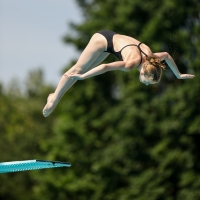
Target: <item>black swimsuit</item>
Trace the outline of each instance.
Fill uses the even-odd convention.
[[[108,52],[111,53],[115,55],[119,58],[119,60],[123,61],[123,59],[121,53],[124,48],[128,46],[136,46],[139,50],[141,57],[141,58],[140,62],[138,66],[142,63],[142,52],[147,58],[147,54],[141,50],[140,45],[142,44],[141,41],[138,45],[134,44],[130,44],[123,47],[120,51],[116,52],[114,51],[113,42],[113,36],[118,33],[116,33],[112,31],[108,30],[101,30],[97,33],[99,33],[105,37],[107,41],[107,50],[104,52]]]

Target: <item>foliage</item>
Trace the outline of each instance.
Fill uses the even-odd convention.
[[[189,80],[177,80],[171,72],[164,72],[162,80],[159,84],[146,87],[138,81],[138,71],[126,73],[118,71],[104,74],[75,84],[65,95],[53,114],[49,117],[44,119],[41,115],[41,109],[50,87],[44,84],[40,73],[36,74],[39,79],[32,78],[33,82],[27,85],[27,95],[13,99],[8,95],[1,93],[1,111],[0,119],[1,143],[0,148],[5,154],[1,155],[1,160],[14,159],[28,159],[33,155],[52,160],[68,161],[72,163],[72,167],[68,169],[51,169],[18,174],[12,178],[13,182],[7,182],[11,175],[1,175],[5,184],[0,190],[0,196],[4,199],[22,199],[23,195],[28,199],[56,199],[60,200],[67,199],[95,200],[102,199],[109,200],[113,199],[126,200],[132,199],[139,200],[200,200],[200,159],[199,155],[200,137],[199,125],[200,121],[200,81],[199,83],[200,73],[199,67],[200,63],[200,40],[199,36],[200,26],[199,2],[195,0],[175,1],[171,0],[135,1],[126,0],[122,1],[110,0],[105,1],[95,0],[76,0],[83,12],[85,20],[82,24],[71,24],[72,29],[63,40],[74,44],[81,52],[85,47],[92,34],[101,29],[108,29],[135,37],[147,44],[155,51],[168,51],[174,58],[181,72],[195,73],[195,79]],[[112,62],[116,57],[110,56],[105,62]],[[18,182],[21,186],[19,190],[13,188]],[[29,145],[34,143],[38,144],[36,148]],[[8,144],[12,148],[6,152]],[[37,82],[41,87],[35,87]],[[12,187],[12,192],[8,189]]]

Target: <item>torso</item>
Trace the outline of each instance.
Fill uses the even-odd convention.
[[[146,60],[146,56],[143,53],[141,54],[139,50],[137,46],[126,46],[121,52],[122,57],[124,61],[133,60],[138,60],[138,65],[141,61],[141,55],[142,55],[142,62]],[[141,42],[133,38],[128,36],[117,34],[116,33],[113,37],[113,43],[114,51],[117,52],[121,50],[124,46],[132,44],[138,45]],[[142,43],[140,46],[141,50],[145,52],[144,53],[148,55],[152,53],[151,49],[146,45]]]

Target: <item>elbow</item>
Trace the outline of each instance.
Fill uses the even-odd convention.
[[[128,72],[132,70],[132,68],[133,70],[135,66],[135,62],[133,61],[128,61],[130,62],[126,62],[124,66],[124,71],[127,71]]]
[[[171,57],[169,53],[167,52],[165,52],[164,56],[164,60],[166,60],[170,58]]]
[[[110,67],[106,64],[101,64],[101,68],[102,72],[105,72],[110,71]]]
[[[124,70],[123,71],[129,72],[130,71],[135,67],[132,65],[128,65],[130,66],[125,66]]]

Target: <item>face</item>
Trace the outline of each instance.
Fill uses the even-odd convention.
[[[144,76],[145,75],[141,73],[139,77],[140,82],[144,83],[146,85],[153,84],[157,83]]]

